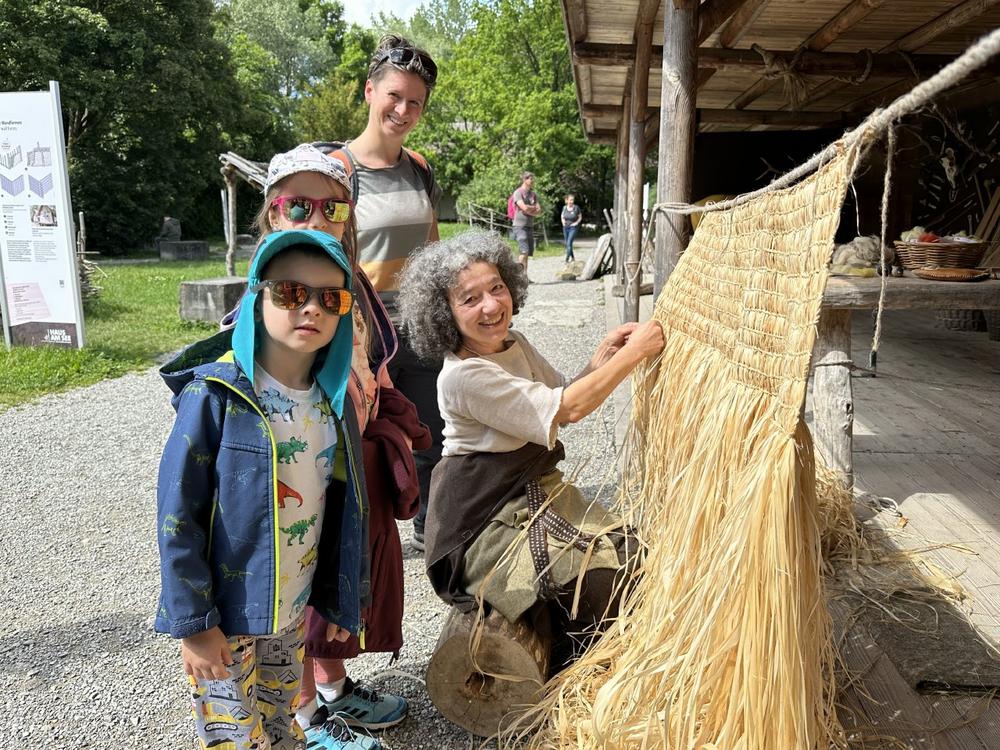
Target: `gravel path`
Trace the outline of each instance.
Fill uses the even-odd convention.
[[[153,748],[160,750],[191,747],[192,727],[176,641],[151,633],[151,622],[159,586],[155,537],[155,486],[159,452],[174,419],[166,388],[153,369],[7,410],[0,421],[0,494],[6,514],[0,548],[0,590],[5,611],[0,629],[0,748]],[[387,654],[362,657],[348,665],[352,676],[406,696],[412,705],[407,721],[382,735],[387,749],[459,750],[475,746],[472,736],[436,714],[421,681],[447,610],[432,593],[423,574],[422,558],[407,547],[412,525],[400,523],[406,580],[405,640],[400,660],[390,667]],[[601,282],[553,282],[562,259],[549,257],[531,262],[529,302],[515,324],[555,366],[572,375],[581,369],[606,331]],[[561,433],[570,458],[562,467],[570,470],[588,456],[578,482],[586,494],[594,495],[612,463],[613,416],[609,401],[598,413]],[[577,256],[584,260],[594,242],[582,241]]]

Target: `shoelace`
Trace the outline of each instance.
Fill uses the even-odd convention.
[[[365,701],[376,705],[380,700],[378,693],[375,689],[364,687],[356,684],[352,692],[360,698]]]
[[[372,734],[360,728],[354,728],[350,726],[339,716],[334,714],[321,726],[321,731],[329,735],[338,741],[351,742],[362,736],[374,739]],[[381,743],[375,746],[381,748]]]

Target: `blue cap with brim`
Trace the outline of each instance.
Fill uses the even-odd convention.
[[[322,249],[345,271],[345,288],[352,289],[351,265],[339,240],[327,233],[314,230],[286,230],[271,233],[260,244],[248,272],[246,293],[241,301],[232,339],[234,357],[245,375],[253,384],[254,374],[254,356],[259,345],[261,332],[254,311],[260,291],[252,291],[261,281],[260,271],[281,252],[295,246],[314,246]],[[332,341],[319,352],[313,369],[314,377],[324,392],[337,416],[341,417],[353,350],[353,317],[349,314],[342,317]]]

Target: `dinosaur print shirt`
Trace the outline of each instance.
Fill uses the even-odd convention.
[[[255,369],[254,387],[260,404],[269,421],[277,452],[279,561],[279,628],[283,629],[297,622],[302,616],[310,593],[317,557],[319,531],[322,527],[326,489],[332,477],[337,438],[336,428],[329,404],[316,382],[309,390],[298,390],[282,385],[258,365]]]

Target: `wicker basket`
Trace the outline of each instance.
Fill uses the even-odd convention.
[[[946,268],[972,268],[979,265],[988,243],[978,242],[954,242],[914,243],[894,241],[896,252],[903,267],[911,270],[931,266]]]

